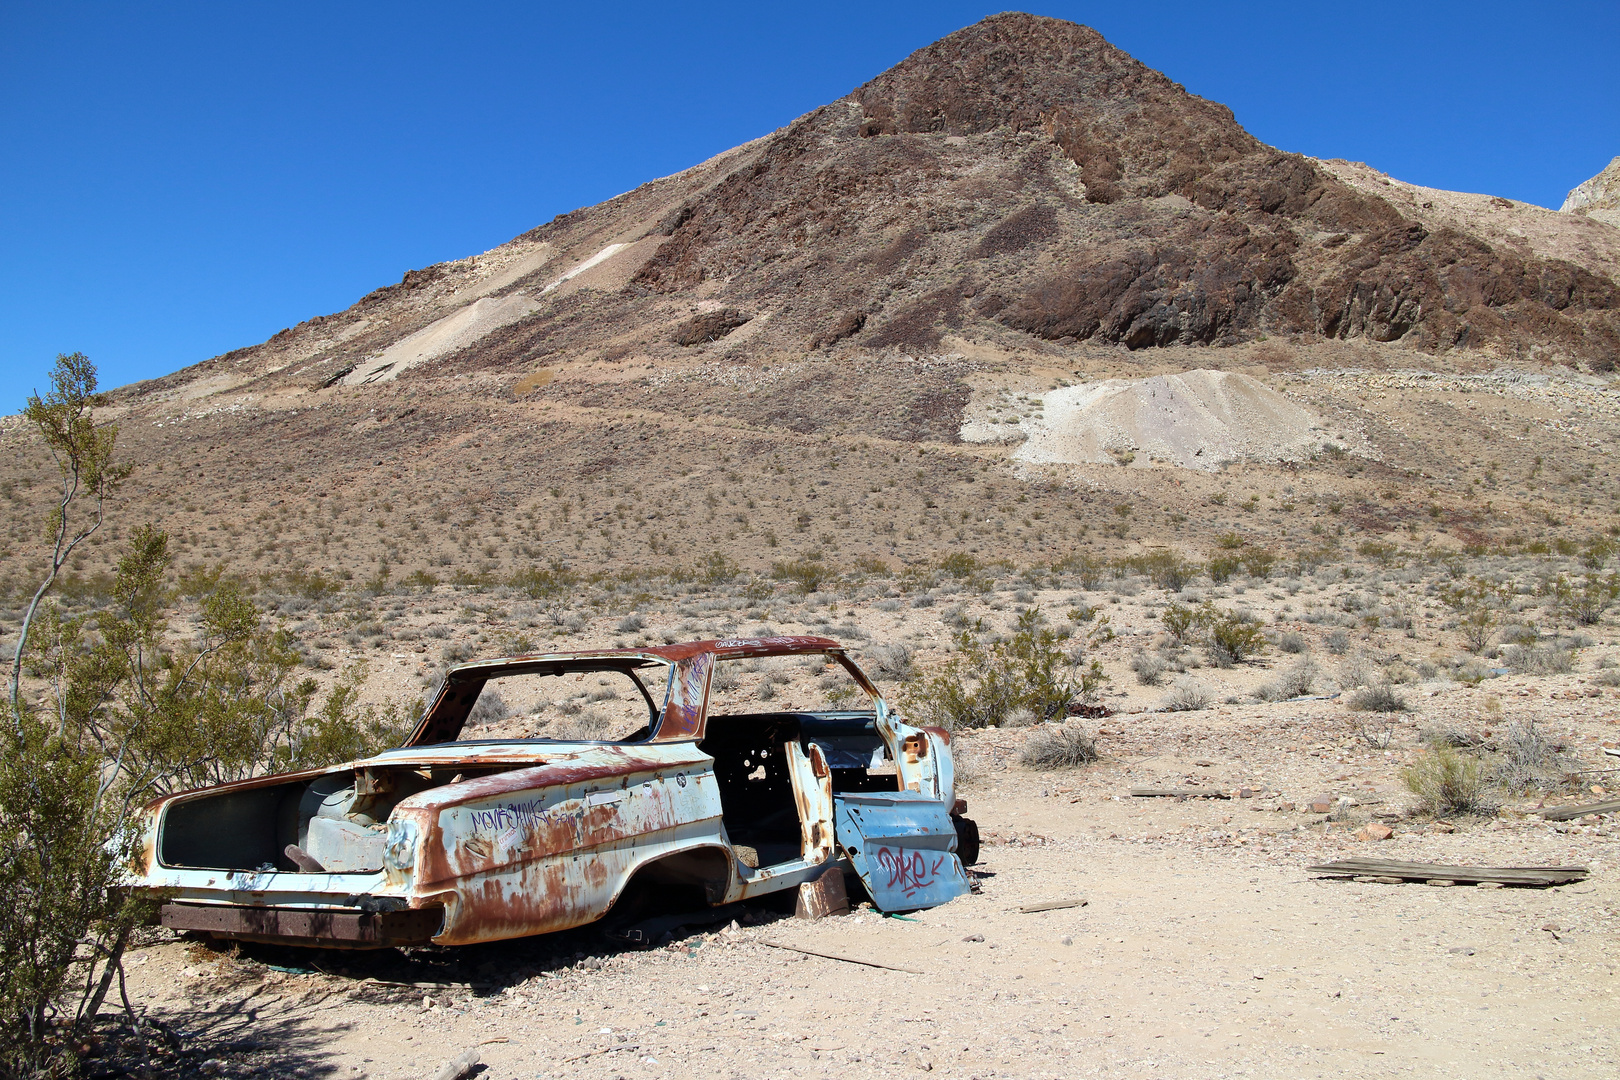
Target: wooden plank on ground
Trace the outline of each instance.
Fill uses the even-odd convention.
[[[1191,787],[1187,788],[1161,789],[1141,787],[1132,787],[1129,796],[1136,798],[1156,798],[1160,797],[1179,798],[1183,797],[1229,799],[1231,793],[1213,789]]]
[[[1307,867],[1309,871],[1339,876],[1361,876],[1398,878],[1404,881],[1450,880],[1460,883],[1494,882],[1506,885],[1546,886],[1564,884],[1583,880],[1588,874],[1587,867],[1569,866],[1522,867],[1494,867],[1460,866],[1367,858],[1355,858]]]
[[[1604,814],[1620,812],[1620,800],[1611,800],[1587,805],[1546,808],[1536,811],[1545,821],[1566,821],[1589,814]]]
[[[1084,897],[1071,899],[1043,902],[1021,906],[1018,910],[1022,913],[1036,913],[1073,908],[1087,905],[1088,901]]]

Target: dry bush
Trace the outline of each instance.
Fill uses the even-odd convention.
[[[952,748],[952,759],[955,780],[958,785],[974,784],[988,780],[995,770],[995,760],[986,752],[976,748],[958,744]]]
[[[1515,720],[1509,722],[1499,735],[1491,741],[1490,748],[1495,751],[1490,767],[1490,778],[1513,793],[1522,794],[1537,786],[1555,786],[1562,781],[1567,771],[1562,752],[1542,734],[1533,719]]]
[[[1485,813],[1492,809],[1481,764],[1478,758],[1446,746],[1434,746],[1402,771],[1402,779],[1409,790],[1418,797],[1420,810],[1437,816]]]
[[[1367,712],[1405,712],[1409,706],[1405,699],[1389,683],[1379,683],[1359,688],[1350,695],[1349,706],[1352,710]]]
[[[1284,653],[1295,654],[1302,654],[1309,651],[1309,647],[1304,635],[1296,631],[1288,631],[1279,635],[1277,641],[1277,648]]]
[[[1291,665],[1280,673],[1278,678],[1259,687],[1255,693],[1258,700],[1269,702],[1283,701],[1309,694],[1321,673],[1315,663],[1308,658],[1304,658]]]
[[[1078,727],[1064,727],[1048,725],[1031,736],[1026,743],[1020,757],[1021,764],[1031,768],[1049,770],[1074,768],[1095,762],[1099,757],[1094,738]]]
[[[1606,687],[1620,687],[1620,669],[1609,668],[1598,672],[1591,681],[1594,685]]]
[[[1479,735],[1460,728],[1448,725],[1426,726],[1420,729],[1418,735],[1419,741],[1430,746],[1458,749],[1472,749],[1480,747],[1484,744],[1484,739]]]
[[[865,657],[873,675],[895,681],[906,681],[914,675],[914,651],[911,646],[899,642],[876,644],[868,650]]]
[[[1516,674],[1542,675],[1567,674],[1574,670],[1574,661],[1571,651],[1553,646],[1524,645],[1514,647],[1506,651],[1504,658],[1506,666]]]
[[[1193,680],[1184,679],[1177,682],[1161,701],[1159,706],[1160,710],[1172,712],[1189,711],[1199,711],[1209,708],[1212,702],[1212,696],[1209,690],[1201,684]]]
[[[1136,675],[1138,683],[1145,686],[1159,686],[1169,666],[1164,658],[1156,654],[1138,651],[1131,660],[1131,669]]]

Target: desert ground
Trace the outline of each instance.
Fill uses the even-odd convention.
[[[1385,1075],[1602,1076],[1615,1069],[1620,909],[1615,815],[1546,822],[1537,810],[1612,797],[1620,762],[1620,660],[1613,623],[1565,627],[1529,588],[1479,655],[1468,651],[1438,594],[1457,568],[1384,556],[1164,589],[1129,571],[1084,585],[944,574],[910,595],[886,582],[808,595],[787,584],[754,601],[719,586],[586,619],[563,632],[570,645],[696,637],[757,628],[826,633],[846,641],[903,708],[965,621],[992,637],[1026,609],[1105,612],[1116,636],[1086,650],[1104,663],[1107,716],[1067,721],[1095,738],[1100,760],[1074,769],[1021,765],[1021,749],[1045,724],[958,731],[961,791],[986,837],[971,896],[899,919],[866,909],[812,923],[760,901],[721,925],[694,926],[648,951],[612,945],[590,927],[552,938],[403,956],[224,947],[151,931],[129,961],[131,1003],[178,1035],[183,1054],[154,1058],[154,1070],[224,1075],[422,1077],[475,1048],[486,1076],[897,1075],[926,1070],[950,1077]],[[434,654],[399,646],[372,661],[406,687],[421,683],[465,637],[551,633],[546,615],[534,602],[454,596],[446,585],[423,595],[376,598],[400,639],[435,642]],[[1546,742],[1523,788],[1488,784],[1480,809],[1436,821],[1401,781],[1400,770],[1450,741],[1499,769],[1514,737],[1530,729]],[[1585,882],[1546,889],[1381,884],[1319,877],[1308,866],[1355,855],[1460,864],[1588,866]],[[1253,612],[1270,643],[1257,658],[1226,667],[1197,645],[1177,646],[1160,627],[1164,610],[1202,602]],[[1552,555],[1474,558],[1464,570],[1525,583],[1576,570],[1575,560]],[[1390,688],[1406,709],[1380,713],[1351,707],[1368,685]],[[553,708],[491,721],[562,728],[579,720]],[[1230,798],[1130,798],[1134,786],[1221,792]],[[1020,908],[1060,901],[1084,904],[1028,914]],[[1367,824],[1388,825],[1390,839],[1364,839]],[[1186,693],[1201,707],[1160,711]],[[1291,700],[1270,701],[1286,672]]]

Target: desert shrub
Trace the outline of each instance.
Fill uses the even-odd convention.
[[[874,675],[896,681],[906,681],[914,675],[914,652],[911,646],[898,642],[874,644],[867,652],[866,658]]]
[[[621,633],[634,633],[644,629],[646,624],[640,613],[630,613],[618,621],[616,628]]]
[[[1309,647],[1304,635],[1296,631],[1288,631],[1279,635],[1276,643],[1279,650],[1285,653],[1294,654],[1302,654],[1307,652]]]
[[[1054,571],[1073,575],[1084,590],[1094,590],[1099,586],[1107,569],[1105,563],[1093,556],[1085,554],[1075,554],[1054,565]]]
[[[1197,566],[1183,559],[1174,552],[1167,549],[1157,549],[1125,561],[1127,566],[1148,578],[1158,587],[1173,592],[1180,592],[1197,572]]]
[[[1133,655],[1130,666],[1137,678],[1138,684],[1146,686],[1158,686],[1169,666],[1166,660],[1157,654],[1140,651]]]
[[[1555,606],[1559,613],[1585,626],[1598,623],[1606,611],[1620,596],[1620,573],[1611,573],[1605,577],[1594,573],[1585,575],[1583,579],[1576,581],[1560,575],[1553,586]]]
[[[1074,768],[1095,762],[1099,756],[1094,739],[1079,727],[1047,725],[1028,739],[1020,756],[1021,763],[1028,767],[1047,770]]]
[[[1159,707],[1161,711],[1177,712],[1184,711],[1199,711],[1209,708],[1213,699],[1207,688],[1191,679],[1184,679],[1177,682],[1161,701]]]
[[[1252,577],[1264,580],[1269,578],[1277,560],[1276,555],[1268,549],[1258,548],[1252,548],[1242,554],[1242,563],[1247,573]]]
[[[59,356],[48,398],[31,397],[24,415],[60,468],[61,488],[45,530],[49,564],[27,605],[15,648],[8,708],[0,730],[0,937],[0,1076],[76,1076],[76,1056],[89,1048],[91,1029],[116,976],[131,928],[151,907],[114,887],[134,846],[133,815],[153,795],[305,764],[324,764],[371,733],[352,714],[359,674],[342,681],[313,714],[317,685],[309,678],[293,683],[299,657],[288,632],[266,629],[242,582],[217,576],[200,587],[190,581],[196,624],[180,634],[167,621],[175,600],[167,535],[151,526],[133,530],[101,607],[78,615],[56,605],[53,590],[77,547],[96,532],[127,469],[112,462],[116,428],[94,423],[96,371],[83,355]],[[22,692],[23,670],[45,684],[42,702]]]
[[[510,587],[532,599],[562,596],[578,584],[578,576],[558,563],[545,568],[529,566],[521,568],[512,574],[507,583]]]
[[[1409,708],[1406,700],[1388,683],[1382,682],[1360,687],[1351,693],[1348,706],[1355,711],[1388,713],[1405,711]]]
[[[1565,774],[1563,755],[1559,748],[1545,737],[1532,718],[1511,720],[1490,743],[1490,749],[1494,751],[1490,763],[1489,776],[1494,781],[1512,792],[1521,794],[1539,785],[1556,784]]]
[[[915,685],[905,698],[907,712],[925,722],[951,729],[1004,725],[1015,710],[1026,709],[1039,720],[1063,717],[1073,703],[1094,699],[1106,677],[1098,661],[1085,657],[1083,648],[1064,653],[1060,636],[1044,624],[1039,609],[1032,608],[1019,615],[1010,639],[985,643],[982,624],[977,623],[958,632],[956,655],[932,676]],[[1091,629],[1090,639],[1096,641],[1108,628],[1104,619]]]
[[[1256,692],[1258,700],[1270,702],[1282,701],[1309,694],[1320,673],[1314,662],[1307,658],[1295,662],[1281,672],[1275,680],[1263,684]]]
[[[1620,687],[1620,669],[1609,668],[1598,672],[1591,680],[1594,685],[1609,687]]]
[[[1178,644],[1190,644],[1194,636],[1194,631],[1200,627],[1198,610],[1179,604],[1170,604],[1160,614],[1160,621]]]
[[[995,762],[989,753],[976,747],[969,747],[958,743],[952,747],[951,755],[955,780],[958,786],[977,783],[988,779],[994,770]]]
[[[1418,797],[1419,808],[1423,811],[1438,816],[1484,812],[1489,809],[1487,788],[1480,759],[1447,746],[1433,746],[1402,770],[1402,779],[1409,791]]]
[[[819,591],[823,585],[832,580],[835,576],[830,568],[820,559],[803,559],[774,562],[772,568],[772,576],[778,580],[791,581],[797,586],[801,594],[807,595]]]
[[[1484,740],[1481,736],[1462,727],[1442,723],[1423,726],[1418,732],[1418,741],[1426,745],[1448,747],[1456,749],[1476,749],[1484,745]]]
[[[1334,655],[1344,655],[1350,647],[1350,637],[1344,629],[1335,629],[1326,636],[1324,643],[1329,652]]]
[[[1551,645],[1522,645],[1509,648],[1504,655],[1505,665],[1516,674],[1543,675],[1566,674],[1575,670],[1572,651]]]
[[[1212,557],[1207,563],[1205,568],[1213,583],[1222,584],[1229,580],[1242,566],[1242,561],[1238,556],[1229,554],[1220,554]]]
[[[1479,604],[1469,609],[1461,615],[1458,621],[1458,627],[1466,648],[1473,653],[1480,653],[1489,645],[1492,632],[1497,620],[1496,613],[1489,608]]]
[[[1240,663],[1262,652],[1266,644],[1258,619],[1249,614],[1240,612],[1217,613],[1208,622],[1209,645],[1212,659],[1225,660],[1235,663]]]

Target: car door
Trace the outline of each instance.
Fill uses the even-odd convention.
[[[914,910],[940,905],[970,891],[965,872],[956,853],[957,834],[949,812],[954,790],[948,756],[936,734],[899,725],[885,717],[879,723],[880,730],[887,728],[899,739],[902,750],[897,762],[903,790],[876,792],[841,792],[833,795],[836,838],[876,905],[883,911]]]

